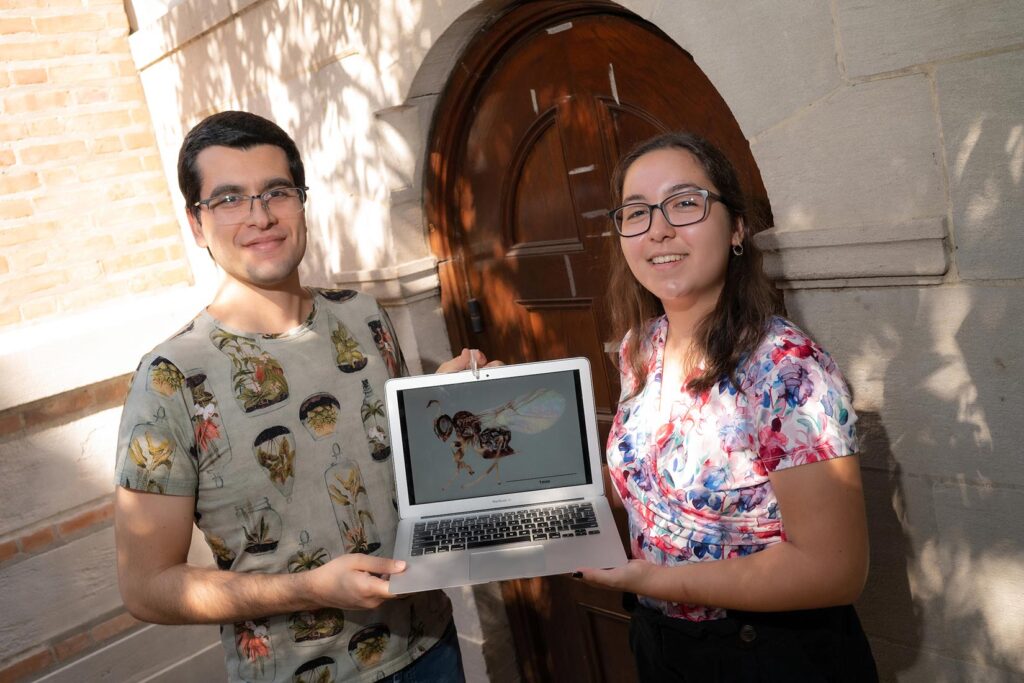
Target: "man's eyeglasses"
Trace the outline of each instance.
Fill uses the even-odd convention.
[[[676,228],[701,222],[707,218],[711,201],[715,200],[726,203],[721,196],[704,189],[697,188],[671,195],[658,204],[650,204],[638,202],[626,204],[609,212],[609,216],[612,220],[618,234],[627,237],[638,236],[647,232],[651,227],[655,209],[660,210],[668,223]]]
[[[194,207],[205,207],[210,211],[217,222],[226,225],[243,222],[252,214],[255,200],[260,200],[263,210],[277,218],[291,218],[303,212],[308,187],[275,187],[257,195],[248,195],[236,193],[226,193],[195,202]]]

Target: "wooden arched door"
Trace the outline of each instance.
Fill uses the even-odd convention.
[[[610,173],[618,157],[637,142],[659,132],[680,128],[699,132],[724,148],[737,166],[746,189],[762,200],[766,195],[748,145],[728,107],[691,57],[658,29],[611,3],[544,0],[514,6],[477,37],[457,63],[434,118],[425,183],[432,248],[440,263],[442,302],[453,348],[479,347],[490,356],[510,363],[580,355],[590,358],[603,440],[606,436],[618,395],[617,371],[608,350],[614,350],[606,314],[608,249],[619,246],[605,213],[611,208]],[[590,589],[569,578],[506,582],[503,587],[522,671],[527,680],[629,681],[633,674],[626,638],[627,617],[621,612],[619,595]]]

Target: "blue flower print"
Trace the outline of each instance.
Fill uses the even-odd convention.
[[[705,488],[715,491],[722,489],[729,477],[729,472],[727,467],[715,467],[704,470],[704,476],[702,484]]]
[[[801,406],[809,399],[813,391],[813,382],[806,369],[802,366],[792,362],[785,362],[779,365],[778,376],[783,388],[786,401],[790,407]]]
[[[747,512],[755,509],[761,506],[767,497],[767,492],[765,486],[758,486],[741,489],[737,493],[736,509],[740,512]]]
[[[633,443],[633,433],[627,433],[622,436],[618,444],[618,449],[622,457],[623,464],[626,465],[633,463],[635,461],[636,455],[635,449]]]
[[[711,511],[722,511],[725,496],[719,492],[707,489],[692,489],[687,492],[687,500],[694,508],[699,510],[706,508]]]
[[[700,559],[710,558],[717,559],[721,559],[723,549],[721,545],[713,542],[713,537],[710,537],[706,540],[699,540],[695,538],[691,538],[688,543],[693,555]]]
[[[637,487],[641,490],[647,492],[651,491],[653,487],[653,473],[650,462],[651,458],[645,458],[640,462],[640,466],[631,474]]]

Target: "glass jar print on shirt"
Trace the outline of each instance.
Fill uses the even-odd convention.
[[[361,410],[361,419],[367,438],[372,458],[376,461],[384,461],[390,456],[391,452],[388,435],[385,425],[385,412],[383,402],[375,396],[368,379],[362,379],[363,399]]]
[[[231,381],[236,400],[246,415],[284,404],[289,395],[289,387],[282,366],[253,339],[233,334],[215,327],[210,336],[211,341],[231,362]]]
[[[369,501],[359,465],[353,460],[341,457],[341,448],[336,442],[333,446],[333,464],[325,471],[325,481],[332,504],[337,524],[342,537],[343,546],[346,553],[359,553],[372,554],[381,548],[381,542],[369,505]]]

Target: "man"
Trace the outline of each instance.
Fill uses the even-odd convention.
[[[391,560],[397,518],[390,451],[378,424],[362,423],[383,397],[383,380],[406,369],[390,321],[372,298],[346,290],[315,290],[302,287],[297,270],[306,248],[304,168],[295,143],[277,124],[247,112],[223,112],[204,119],[186,135],[178,159],[179,184],[196,244],[207,249],[223,272],[224,281],[212,302],[183,329],[144,357],[135,375],[122,416],[116,470],[115,518],[119,581],[125,605],[136,618],[157,623],[219,623],[229,678],[234,681],[298,681],[385,680],[398,673],[427,680],[464,680],[448,597],[438,591],[398,599],[388,591],[387,576],[404,570],[403,563]],[[220,568],[198,567],[187,563],[193,520],[204,535]],[[469,352],[441,366],[445,372],[466,368]]]

